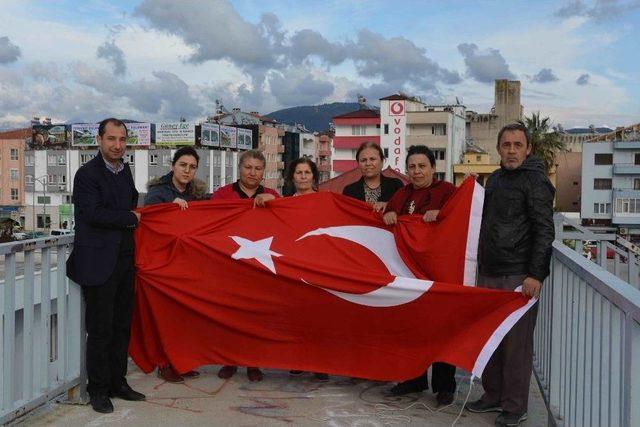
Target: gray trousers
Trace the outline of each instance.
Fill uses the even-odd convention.
[[[482,401],[493,404],[499,404],[503,410],[511,413],[520,414],[527,412],[530,383],[532,370],[533,348],[533,336],[538,310],[537,302],[514,326],[507,334],[490,359],[484,370],[482,377],[482,382],[484,390]],[[494,277],[479,275],[478,280],[478,286],[493,289],[512,290],[521,285],[527,275],[518,275]]]

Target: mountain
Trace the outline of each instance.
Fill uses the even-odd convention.
[[[360,109],[359,103],[336,102],[328,104],[324,104],[315,106],[302,106],[283,109],[265,115],[281,123],[292,124],[298,123],[302,124],[311,131],[323,131],[328,129],[331,121],[332,117]]]

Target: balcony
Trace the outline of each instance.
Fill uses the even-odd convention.
[[[621,164],[614,164],[613,169],[613,175],[640,175],[640,165],[635,164],[631,163],[623,163]]]
[[[640,150],[640,141],[616,141],[618,142],[614,142],[614,149],[619,150]]]

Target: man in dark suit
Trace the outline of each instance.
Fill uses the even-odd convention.
[[[133,211],[137,205],[138,196],[129,166],[122,159],[126,150],[127,132],[126,125],[118,119],[110,118],[100,122],[97,139],[99,146],[99,155],[78,169],[74,179],[73,198],[75,214],[75,232],[74,247],[67,263],[67,274],[70,279],[82,286],[86,305],[87,355],[88,390],[94,411],[105,413],[113,412],[113,406],[109,397],[117,397],[127,400],[144,400],[146,396],[131,389],[126,380],[127,365],[131,318],[134,302],[134,246],[133,231],[140,219],[140,213]]]

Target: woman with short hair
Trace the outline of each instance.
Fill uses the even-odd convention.
[[[343,194],[371,204],[375,212],[383,212],[387,202],[388,202],[398,189],[403,188],[403,183],[400,179],[387,177],[382,174],[382,169],[385,157],[380,145],[374,142],[364,142],[359,147],[356,153],[356,157],[362,176],[359,180],[346,186],[343,190]]]

